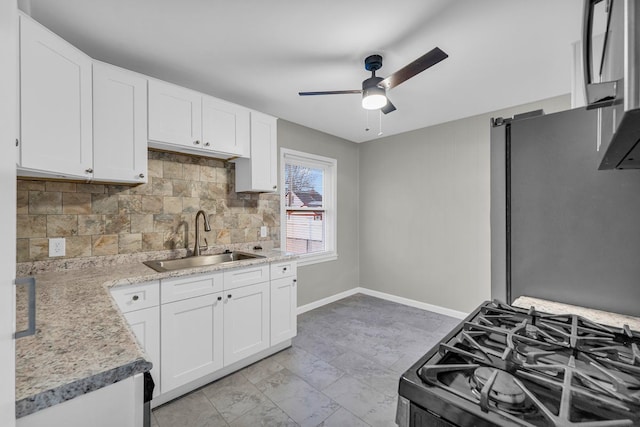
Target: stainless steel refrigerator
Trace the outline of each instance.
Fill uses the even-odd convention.
[[[491,197],[492,297],[511,303],[517,296],[524,295],[631,315],[640,316],[640,170],[598,170],[599,155],[596,149],[597,110],[575,109],[548,115],[537,112],[508,119],[493,119],[491,131]]]

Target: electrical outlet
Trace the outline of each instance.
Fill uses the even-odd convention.
[[[56,257],[65,256],[66,247],[66,243],[65,238],[49,238],[49,257]]]
[[[261,226],[260,229],[260,237],[267,237],[267,235],[268,229],[267,231],[267,226]]]

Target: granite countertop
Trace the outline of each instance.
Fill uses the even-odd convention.
[[[152,366],[143,350],[139,346],[133,334],[109,293],[111,287],[145,282],[169,277],[182,276],[290,259],[295,256],[275,250],[259,252],[266,257],[227,263],[221,265],[158,273],[140,262],[104,267],[97,266],[75,270],[45,272],[36,275],[36,334],[16,340],[16,418],[24,416],[114,383],[139,373],[149,371]],[[26,314],[24,298],[19,294],[17,301],[18,325],[22,324]]]
[[[520,296],[514,302],[512,305],[527,309],[533,306],[539,311],[554,314],[573,314],[581,316],[594,322],[622,329],[624,325],[628,325],[631,330],[636,331],[640,331],[640,318],[621,314],[614,313],[593,309],[572,305],[541,299],[525,296]]]

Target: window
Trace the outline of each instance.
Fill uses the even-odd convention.
[[[287,149],[281,149],[281,171],[280,175],[282,194],[281,212],[282,246],[285,251],[295,253],[301,256],[298,264],[302,265],[336,259],[336,178],[337,160]]]

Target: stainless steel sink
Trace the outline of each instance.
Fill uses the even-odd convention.
[[[208,255],[192,256],[179,259],[146,261],[144,264],[159,272],[171,271],[190,268],[216,265],[238,261],[259,258],[263,258],[265,256],[236,251],[234,252],[227,252],[218,254]]]

